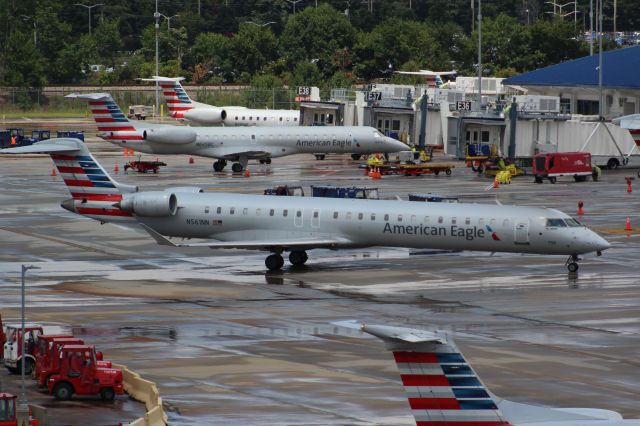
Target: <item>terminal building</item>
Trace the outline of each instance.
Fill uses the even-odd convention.
[[[447,154],[463,159],[470,144],[491,145],[500,155],[516,158],[529,158],[539,152],[587,151],[592,153],[598,165],[613,167],[625,164],[638,149],[628,131],[599,120],[598,55],[592,55],[505,79],[482,78],[482,108],[477,103],[477,77],[460,77],[448,88],[436,88],[425,86],[378,84],[359,91],[333,90],[328,102],[305,102],[301,104],[302,123],[308,125],[369,125],[390,136],[412,145],[418,145],[422,129],[421,98],[426,92],[428,105],[425,133],[425,144],[440,149]],[[603,115],[605,120],[640,112],[640,80],[635,76],[640,66],[640,45],[603,53]]]

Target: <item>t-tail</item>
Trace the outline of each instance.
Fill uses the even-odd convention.
[[[137,187],[120,184],[113,179],[90,153],[83,142],[77,139],[67,138],[55,138],[35,143],[29,146],[5,149],[0,151],[4,154],[44,153],[50,155],[60,176],[63,180],[72,197],[62,202],[61,206],[67,210],[103,222],[118,222],[134,220],[132,213],[122,210],[114,205],[122,200],[123,194],[137,192]]]
[[[143,141],[144,139],[142,130],[124,114],[118,105],[110,95],[106,93],[90,93],[88,94],[72,94],[65,96],[65,98],[85,100],[89,103],[90,109],[97,126],[98,132],[98,136],[113,143],[120,144],[129,144],[130,148],[135,148],[135,141]]]
[[[196,107],[198,103],[191,100],[190,98],[181,84],[180,81],[184,80],[184,77],[179,77],[173,78],[158,76],[153,76],[153,78],[145,79],[141,79],[139,80],[156,82],[157,81],[162,91],[162,93],[168,108],[169,114],[172,118],[180,119],[184,119],[184,112],[192,109]]]
[[[399,370],[401,379],[417,426],[508,426],[512,424],[505,419],[494,399],[455,345],[445,334],[392,326],[361,324],[358,329],[382,339],[388,350],[392,351]],[[349,326],[344,323],[334,323]]]

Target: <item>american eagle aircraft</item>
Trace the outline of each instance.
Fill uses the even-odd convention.
[[[640,114],[633,114],[613,119],[612,123],[617,125],[624,129],[628,129],[631,135],[634,140],[636,147],[640,147]]]
[[[253,109],[237,106],[218,107],[193,101],[186,92],[180,82],[185,79],[182,77],[172,78],[157,76],[152,78],[139,80],[157,82],[160,86],[171,117],[191,122],[196,125],[205,126],[223,125],[228,126],[298,126],[300,122],[300,110],[281,110]]]
[[[610,410],[589,408],[551,408],[504,400],[492,394],[483,383],[448,334],[440,330],[433,332],[402,327],[358,324],[352,321],[340,321],[333,324],[349,328],[357,328],[382,340],[387,350],[392,351],[417,426],[591,426],[640,426],[640,419],[623,419],[619,413]]]
[[[455,70],[451,71],[441,71],[420,70],[418,71],[394,71],[398,74],[405,75],[424,76],[429,86],[440,88],[444,83],[441,77],[443,75],[456,75],[457,73]]]
[[[30,146],[4,149],[0,153],[49,153],[72,196],[61,204],[67,210],[104,222],[120,221],[137,222],[160,244],[175,247],[197,246],[201,247],[263,250],[271,252],[265,263],[269,270],[280,270],[284,263],[282,253],[288,251],[292,265],[303,265],[308,259],[307,250],[318,248],[334,249],[379,246],[565,255],[569,257],[567,264],[571,272],[578,269],[578,255],[608,249],[610,243],[561,211],[545,208],[455,203],[422,203],[394,200],[346,199],[335,200],[307,197],[285,197],[224,193],[204,193],[199,187],[179,187],[158,191],[137,192],[137,188],[122,185],[113,180],[90,153],[82,141],[68,138],[59,138],[36,143]],[[202,243],[175,243],[167,237],[204,239]]]
[[[98,136],[114,144],[140,152],[152,154],[185,154],[216,158],[213,167],[215,171],[222,171],[228,162],[233,160],[232,170],[237,173],[245,169],[250,159],[256,159],[269,164],[273,158],[302,153],[349,153],[356,156],[364,154],[400,152],[409,149],[405,144],[382,134],[372,127],[354,126],[313,127],[309,126],[285,127],[247,127],[235,128],[213,127],[192,127],[176,125],[144,123],[137,121],[130,121],[124,114],[109,94],[101,93],[91,94],[69,94],[67,98],[87,100],[99,131]]]

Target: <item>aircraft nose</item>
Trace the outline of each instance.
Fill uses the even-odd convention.
[[[387,152],[397,152],[409,150],[408,146],[402,142],[393,138],[387,137],[385,137],[385,139],[388,150]]]
[[[607,249],[611,247],[611,244],[605,239],[599,235],[594,233],[593,238],[593,243],[595,247],[596,251],[602,251]]]

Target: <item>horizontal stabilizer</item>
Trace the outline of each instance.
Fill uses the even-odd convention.
[[[234,248],[238,249],[267,250],[271,248],[330,248],[351,243],[345,239],[308,239],[272,240],[234,241],[224,241],[214,240],[209,242],[187,243],[188,244],[181,243],[177,244],[157,232],[145,224],[140,223],[144,230],[154,238],[159,245],[163,245],[175,247],[202,247],[226,249]]]
[[[185,80],[185,77],[177,77],[173,78],[160,76],[153,76],[150,78],[140,78],[136,80],[154,82],[156,81],[161,82],[179,82]]]
[[[112,100],[111,95],[110,95],[106,93],[88,93],[84,94],[74,93],[72,94],[66,95],[65,98],[73,99],[96,100]]]
[[[32,145],[4,149],[0,150],[0,153],[7,154],[17,154],[40,153],[48,154],[49,153],[74,152],[82,149],[82,143],[79,139],[65,138],[54,138],[32,144]]]
[[[377,337],[383,340],[392,340],[401,341],[409,343],[438,343],[445,344],[446,340],[435,333],[427,331],[408,328],[382,325],[365,325],[353,320],[334,322],[332,324],[348,328],[357,329]]]

